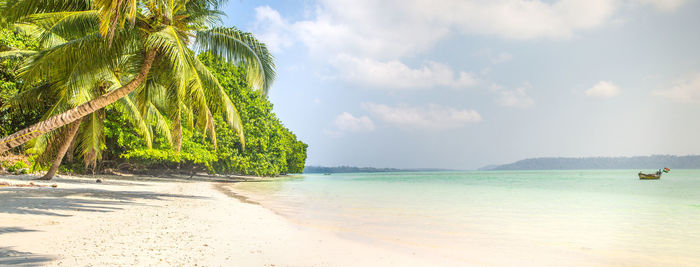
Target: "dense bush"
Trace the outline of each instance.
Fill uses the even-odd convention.
[[[245,137],[245,149],[242,149],[242,145],[232,129],[224,123],[222,117],[217,117],[217,137],[219,146],[217,150],[218,161],[214,165],[215,171],[223,173],[236,173],[267,176],[288,173],[302,173],[306,155],[307,145],[297,139],[293,133],[283,126],[281,122],[272,111],[273,105],[258,91],[254,91],[246,84],[242,71],[231,64],[227,64],[208,54],[202,54],[199,58],[213,73],[227,92],[236,107],[243,122]]]
[[[22,85],[20,80],[15,77],[21,62],[21,58],[8,58],[0,61],[0,136],[5,136],[32,124],[38,121],[43,113],[46,109],[46,103],[37,102],[31,109],[27,108],[13,108],[9,109],[5,107],[8,100],[22,90]],[[20,33],[12,29],[0,27],[0,52],[12,50],[33,50],[37,48],[37,42],[28,36]]]

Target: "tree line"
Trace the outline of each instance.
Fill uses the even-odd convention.
[[[673,169],[700,169],[700,156],[694,155],[683,156],[667,155],[653,155],[651,156],[621,157],[589,157],[577,158],[557,157],[525,159],[513,163],[496,166],[491,166],[481,170],[563,170],[586,169],[629,169],[640,170],[649,169],[654,170],[665,167]]]

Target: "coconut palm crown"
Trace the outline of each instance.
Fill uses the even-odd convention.
[[[251,35],[234,28],[216,27],[222,14],[217,9],[222,2],[216,0],[0,0],[0,13],[9,21],[25,32],[35,36],[40,41],[40,50],[35,52],[22,50],[3,52],[2,56],[25,56],[26,60],[19,76],[26,86],[35,86],[36,90],[27,90],[22,97],[29,99],[50,93],[69,104],[65,110],[0,140],[0,153],[22,144],[32,139],[74,122],[129,95],[141,116],[166,134],[175,149],[179,151],[183,125],[195,127],[210,135],[212,142],[216,145],[213,114],[220,113],[237,132],[242,143],[244,138],[241,122],[235,107],[217,80],[196,57],[197,52],[207,51],[245,69],[249,83],[263,93],[267,93],[275,77],[273,58],[265,46]],[[80,92],[95,92],[84,88],[101,87],[104,93],[95,95]],[[144,130],[144,136],[150,136],[150,131]]]

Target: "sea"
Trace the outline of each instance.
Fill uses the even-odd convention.
[[[700,170],[685,170],[675,169],[658,180],[638,180],[638,170],[498,171],[421,172],[322,174],[306,174],[259,182],[237,183],[234,191],[300,225],[334,233],[343,238],[465,264],[494,266],[700,266]]]

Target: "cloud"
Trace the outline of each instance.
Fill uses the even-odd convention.
[[[688,1],[684,0],[636,0],[634,1],[638,3],[652,6],[659,10],[666,11],[672,11],[676,9]]]
[[[690,75],[683,79],[678,80],[671,88],[652,92],[653,95],[658,96],[664,97],[672,101],[682,103],[700,103],[700,72]]]
[[[461,127],[471,123],[477,123],[482,120],[481,115],[477,112],[473,110],[463,109],[458,109],[431,104],[424,106],[410,106],[406,105],[390,106],[382,104],[370,103],[363,103],[362,107],[373,115],[385,122],[403,127],[427,129],[430,130],[436,130]]]
[[[263,6],[255,8],[256,18],[255,25],[257,38],[261,39],[273,53],[275,52],[279,52],[283,49],[290,46],[295,42],[289,23],[283,19],[277,10],[275,10],[268,6]]]
[[[427,17],[438,21],[445,25],[449,25],[466,34],[477,34],[497,36],[506,39],[514,39],[521,40],[545,38],[550,39],[559,39],[572,37],[576,31],[585,30],[597,27],[609,21],[616,9],[615,0],[564,0],[552,2],[516,0],[480,1],[445,1],[439,4],[428,0],[417,0],[413,2],[415,11]]]
[[[296,54],[299,47],[306,48],[311,59],[319,61],[325,66],[330,63],[331,68],[323,71],[331,71],[326,76],[337,77],[373,86],[396,88],[424,88],[440,86],[457,87],[473,86],[475,77],[468,72],[451,69],[442,63],[427,62],[420,66],[409,67],[404,63],[408,57],[429,53],[437,43],[457,34],[490,36],[510,40],[569,39],[582,32],[606,25],[620,19],[614,15],[626,2],[644,6],[650,5],[662,10],[673,9],[683,4],[684,0],[492,0],[446,0],[442,1],[424,0],[318,0],[306,8],[309,13],[296,20],[281,16],[278,11],[266,6],[256,8],[255,20],[252,31],[276,53],[293,49]],[[491,54],[490,63],[497,64],[513,59],[510,53]],[[377,70],[377,73],[369,73],[368,69]]]
[[[618,7],[619,0],[561,0],[557,1],[523,0],[495,0],[491,1],[473,0],[434,1],[430,0],[389,0],[385,1],[365,0],[319,0],[312,15],[297,21],[289,21],[282,18],[278,12],[267,6],[257,8],[253,32],[267,43],[273,43],[272,47],[288,47],[291,40],[302,43],[313,53],[322,58],[329,55],[348,54],[359,57],[370,57],[380,60],[390,60],[432,49],[435,44],[452,33],[457,33],[495,36],[505,39],[525,40],[540,39],[564,39],[572,37],[577,32],[599,27],[613,20],[613,16]],[[676,6],[680,0],[637,0],[651,3],[655,6]]]
[[[459,88],[471,87],[477,84],[477,79],[475,75],[464,71],[456,72],[452,70],[449,66],[435,62],[429,62],[418,68],[411,68],[397,60],[382,62],[367,58],[361,59],[346,55],[340,55],[333,63],[340,71],[340,77],[348,81],[375,87],[391,89],[406,89],[427,88],[438,87],[436,86]]]
[[[351,114],[347,112],[343,112],[334,119],[333,123],[334,129],[330,130],[327,129],[323,132],[332,136],[341,136],[345,133],[372,132],[375,128],[373,121],[369,117],[365,116],[360,117],[356,117]]]
[[[601,81],[584,92],[586,96],[603,99],[611,98],[618,95],[620,91],[619,87],[618,87],[610,82],[606,81]]]
[[[504,89],[501,85],[493,84],[491,87],[491,91],[497,95],[496,100],[497,103],[502,106],[514,108],[520,108],[525,109],[534,106],[535,102],[531,97],[527,94],[526,89],[530,87],[529,83],[525,83],[524,85],[515,89],[511,90]]]

